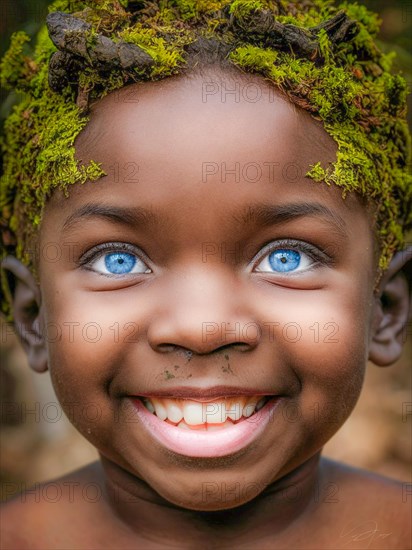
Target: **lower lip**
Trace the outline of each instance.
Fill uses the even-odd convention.
[[[183,430],[160,419],[145,408],[140,399],[131,399],[137,411],[138,417],[153,437],[161,444],[173,452],[190,457],[223,457],[240,451],[256,440],[263,432],[270,421],[273,413],[281,398],[272,398],[258,411],[250,417],[228,427],[217,431],[195,431]]]

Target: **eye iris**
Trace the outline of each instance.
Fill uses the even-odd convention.
[[[122,274],[129,273],[133,268],[136,263],[136,258],[131,254],[122,252],[118,253],[113,253],[105,255],[105,265],[108,271],[114,274]]]
[[[273,252],[269,255],[268,259],[271,266],[275,271],[279,271],[284,272],[291,271],[295,269],[299,266],[301,258],[300,253],[294,250],[281,249]]]

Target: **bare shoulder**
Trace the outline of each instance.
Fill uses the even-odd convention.
[[[55,480],[35,485],[31,488],[19,494],[8,502],[2,505],[0,515],[0,526],[1,530],[0,545],[1,550],[15,550],[55,548],[61,548],[60,542],[64,541],[68,548],[73,541],[73,547],[78,546],[78,538],[88,538],[88,530],[87,525],[93,518],[97,519],[102,512],[103,505],[101,496],[103,488],[98,473],[97,464],[92,464]]]
[[[333,494],[333,499],[323,500],[330,515],[335,505],[335,514],[339,527],[339,536],[344,547],[351,548],[351,543],[359,544],[361,540],[367,541],[372,544],[368,548],[403,549],[412,548],[412,530],[411,526],[412,508],[412,483],[402,482],[364,470],[347,466],[328,459],[322,459],[322,477],[324,485],[329,489],[329,495]]]

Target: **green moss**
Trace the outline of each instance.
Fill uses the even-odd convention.
[[[88,2],[80,0],[54,0],[49,7],[49,12],[60,11],[70,13],[75,13],[82,10],[87,6]]]
[[[10,204],[10,199],[19,204],[20,214],[27,218],[29,224],[13,224],[20,242],[25,242],[40,223],[42,210],[47,200],[55,189],[59,188],[67,192],[68,186],[74,184],[96,179],[105,173],[94,162],[82,167],[75,158],[74,140],[87,122],[86,118],[79,117],[78,108],[73,104],[68,104],[65,97],[46,89],[40,98],[28,98],[15,108],[5,123],[5,139],[3,145],[3,151],[5,155],[4,174],[1,181],[0,205],[4,208]],[[17,182],[18,194],[14,195]]]
[[[230,6],[230,13],[239,18],[243,18],[248,16],[251,12],[262,10],[269,7],[267,2],[263,2],[259,0],[234,0]]]
[[[184,21],[190,19],[197,17],[198,12],[196,0],[180,0],[176,2],[177,6]]]
[[[230,54],[230,59],[239,66],[245,69],[251,69],[264,72],[266,74],[273,70],[274,64],[278,56],[278,52],[251,45],[240,46]]]
[[[378,14],[370,11],[366,6],[362,5],[352,2],[344,2],[339,5],[339,9],[343,9],[347,14],[350,18],[356,21],[361,24],[361,25],[370,36],[371,38],[375,37],[378,33],[382,22]]]
[[[318,34],[319,46],[320,51],[322,56],[324,60],[327,65],[330,65],[332,56],[332,52],[331,45],[328,35],[325,29],[321,29]]]
[[[74,140],[87,122],[87,118],[79,117],[79,111],[73,101],[73,94],[69,89],[61,95],[51,91],[47,84],[47,64],[43,63],[55,49],[46,35],[42,30],[36,50],[36,60],[31,66],[29,79],[25,62],[21,66],[21,73],[26,75],[26,85],[18,88],[25,91],[22,101],[15,106],[5,123],[2,147],[4,158],[3,174],[0,183],[0,206],[2,218],[9,219],[9,226],[16,236],[17,242],[15,255],[29,266],[33,260],[27,249],[27,245],[31,240],[41,222],[44,205],[55,189],[59,188],[67,191],[69,185],[96,179],[104,174],[100,167],[94,162],[82,167],[75,158]],[[7,73],[7,67],[3,64],[2,75],[9,83],[16,82],[14,74],[12,81]]]
[[[22,31],[12,34],[10,47],[3,58],[0,65],[0,82],[3,87],[11,88],[15,88],[18,90],[24,89],[27,85],[27,79],[30,69],[28,63],[28,59],[24,53],[24,46],[30,40],[27,34]]]
[[[219,0],[215,1],[211,0],[173,0],[170,4],[176,8],[183,22],[186,21],[204,19],[208,16],[212,17],[220,11],[225,5],[230,4],[230,0]]]
[[[183,51],[183,47],[190,43],[194,38],[192,34],[184,30],[177,30],[172,27],[163,27],[163,33],[174,38],[173,42],[168,41],[163,37],[158,35],[154,29],[148,28],[141,24],[137,24],[133,29],[126,29],[119,33],[118,37],[126,42],[132,43],[140,47],[154,59],[155,63],[148,76],[153,79],[161,78],[175,73],[180,66],[184,65]]]

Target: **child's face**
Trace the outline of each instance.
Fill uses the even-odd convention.
[[[341,197],[341,191],[304,177],[310,166],[320,160],[324,166],[335,159],[336,148],[331,138],[305,113],[296,110],[258,80],[262,95],[257,102],[248,100],[252,93],[205,95],[200,77],[139,85],[110,95],[96,104],[86,133],[77,140],[78,158],[102,162],[107,178],[72,189],[68,199],[56,194],[47,205],[40,235],[40,285],[44,318],[49,330],[49,368],[58,397],[75,426],[105,457],[145,481],[165,499],[190,509],[213,510],[240,504],[312,457],[348,417],[360,393],[371,334],[374,272],[373,237],[366,209],[355,196]],[[140,420],[132,397],[169,391],[172,397],[177,387],[200,389],[226,385],[239,395],[246,393],[278,396],[267,426],[258,434],[261,414],[241,421],[256,425],[256,433],[247,445],[215,451],[177,453],[159,442]],[[238,490],[236,503],[221,490],[235,484]],[[223,80],[227,90],[247,85],[240,80]],[[260,219],[253,217],[259,205],[267,214]],[[128,243],[123,250],[108,243]],[[62,254],[55,261],[56,242]]]

